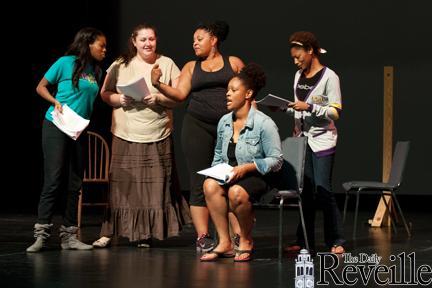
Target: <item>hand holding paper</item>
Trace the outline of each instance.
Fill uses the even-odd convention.
[[[277,107],[280,109],[285,109],[294,104],[294,102],[288,100],[271,94],[268,94],[267,96],[262,99],[258,101],[255,102],[258,104],[259,104],[270,107]]]
[[[141,78],[127,84],[117,85],[117,89],[122,93],[133,98],[136,101],[140,101],[146,96],[150,94],[150,92],[145,80],[142,76]]]
[[[206,169],[196,172],[199,174],[207,176],[213,178],[219,182],[221,184],[226,184],[231,177],[233,168],[231,165],[225,163],[221,163]]]
[[[51,114],[53,118],[53,124],[57,126],[63,132],[74,140],[76,140],[82,132],[88,125],[90,121],[82,117],[66,105],[63,105],[63,110],[61,114],[58,110],[52,110]]]

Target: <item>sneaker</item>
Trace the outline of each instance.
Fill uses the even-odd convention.
[[[105,248],[109,246],[111,242],[111,238],[103,236],[102,237],[92,243],[92,246],[96,248]]]
[[[207,234],[204,234],[197,238],[196,243],[196,249],[198,252],[205,253],[210,251],[213,250],[216,245],[215,241]]]
[[[234,236],[232,238],[232,242],[234,246],[235,251],[236,250],[239,250],[240,242],[240,235],[238,234],[234,234]]]

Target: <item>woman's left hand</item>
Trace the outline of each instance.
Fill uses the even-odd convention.
[[[309,104],[305,102],[301,101],[297,101],[291,106],[294,110],[299,111],[305,111],[309,109]]]
[[[158,97],[157,93],[153,93],[146,96],[142,99],[143,103],[151,107],[158,105]]]
[[[255,170],[256,170],[255,164],[253,163],[246,163],[248,164],[244,164],[233,167],[233,169],[231,173],[231,176],[227,182],[229,183],[233,183],[243,178],[246,174]]]

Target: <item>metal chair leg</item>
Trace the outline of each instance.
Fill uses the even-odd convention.
[[[411,237],[411,232],[408,226],[404,216],[402,212],[401,208],[397,199],[395,195],[394,194],[393,192],[392,194],[392,198],[393,198],[399,213],[400,213],[402,220],[406,230],[409,237]]]
[[[282,259],[282,243],[283,225],[283,208],[284,198],[282,195],[280,200],[279,207],[279,234],[278,253],[278,258],[280,262]]]
[[[343,215],[343,223],[345,223],[346,218],[347,206],[349,197],[349,193],[350,192],[346,191],[345,198],[344,208]]]
[[[385,198],[385,194],[383,193],[382,192],[381,197],[385,205],[388,212],[388,214],[390,218],[391,226],[395,233],[396,234],[397,234],[397,230],[396,226],[394,222],[395,222],[392,215],[389,203],[387,202]],[[392,197],[392,195],[389,196],[391,197],[390,200]]]
[[[359,199],[361,188],[357,190],[356,199],[355,213],[354,217],[354,221],[353,236],[354,241],[356,238],[357,222],[358,215]]]
[[[306,230],[304,218],[302,204],[300,196],[298,199],[298,203],[299,207],[300,215],[302,226],[304,237],[306,249],[307,249],[310,254],[308,239],[307,236],[307,232]]]

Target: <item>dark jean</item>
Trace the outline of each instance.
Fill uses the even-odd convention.
[[[44,161],[44,181],[38,208],[38,224],[47,224],[51,223],[57,198],[61,198],[62,202],[63,220],[63,224],[67,227],[77,225],[77,213],[78,199],[83,177],[82,154],[82,136],[76,141],[70,138],[56,127],[53,123],[45,119],[43,123],[42,132],[42,145]]]
[[[315,212],[318,207],[322,209],[324,217],[324,238],[325,244],[329,247],[336,245],[341,245],[345,243],[340,213],[332,190],[332,174],[334,159],[334,154],[321,157],[316,156],[308,145],[306,150],[304,186],[302,197],[306,228],[309,245],[311,249],[315,249]],[[302,227],[299,223],[297,230],[298,245],[304,246],[304,240]]]

